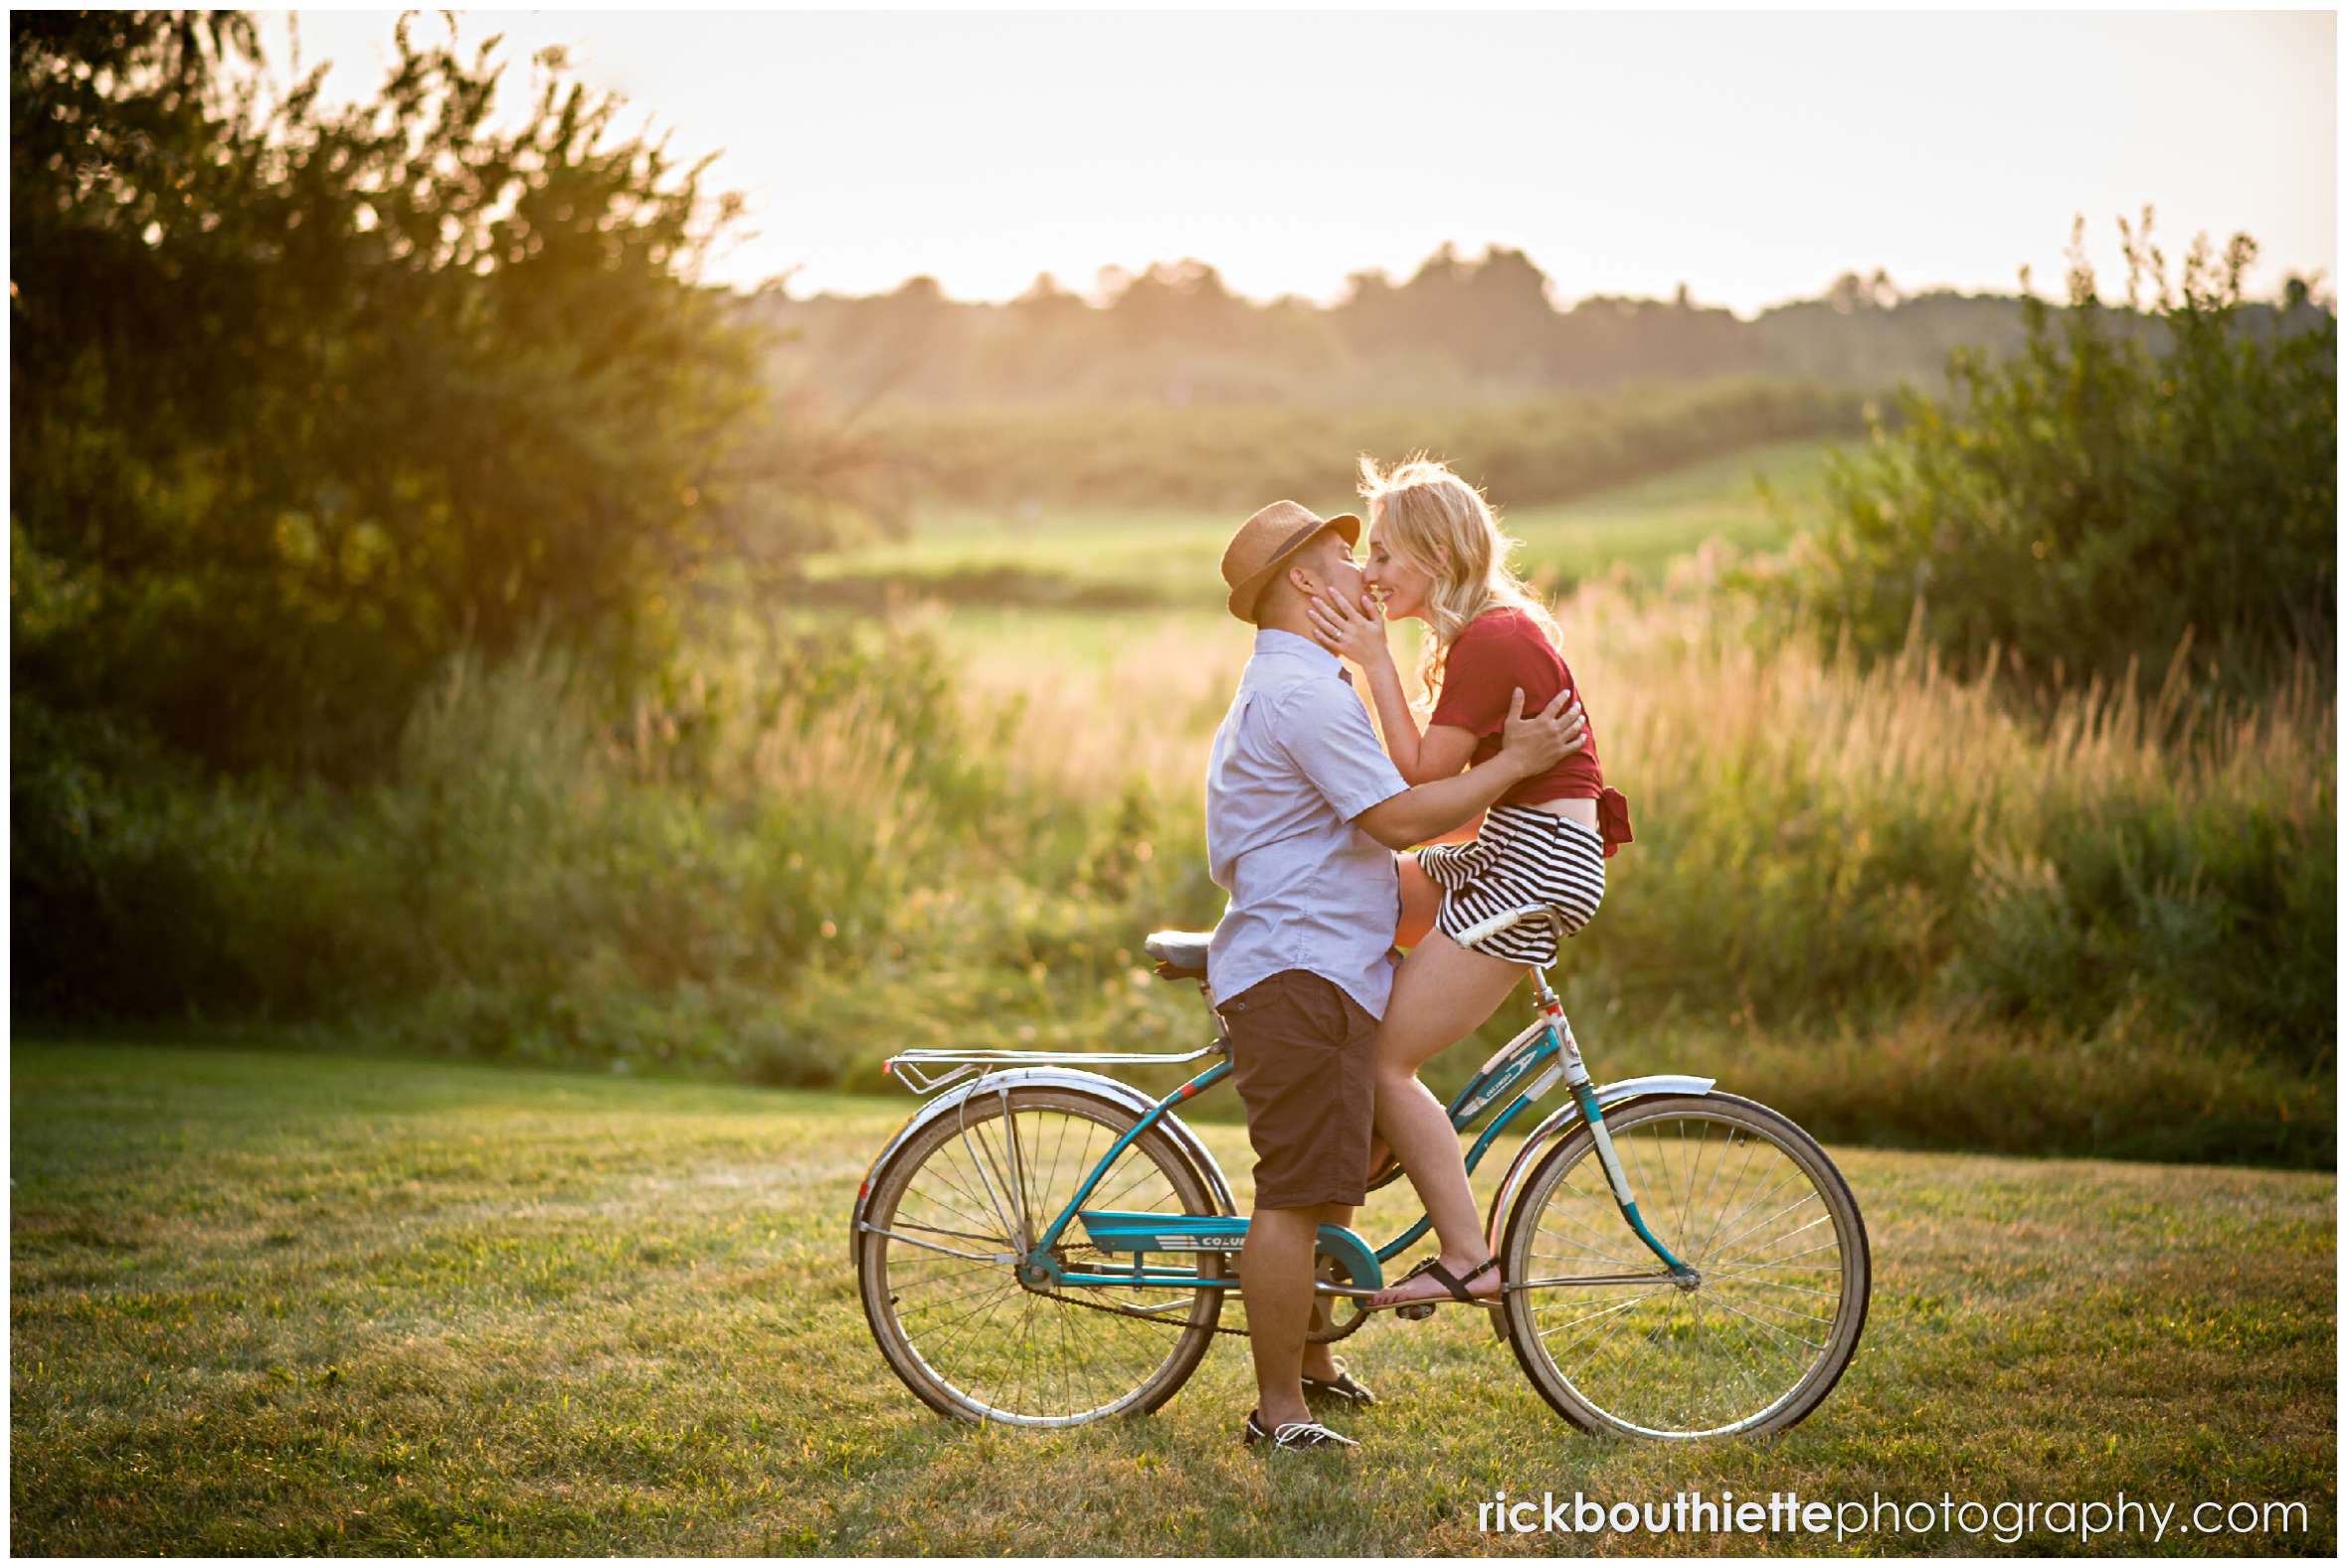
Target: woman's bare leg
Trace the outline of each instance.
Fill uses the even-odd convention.
[[[1442,890],[1419,867],[1414,852],[1397,856],[1400,885],[1401,911],[1393,946],[1409,950],[1417,949],[1434,928]],[[1373,1136],[1366,1176],[1372,1178],[1386,1162],[1390,1152],[1388,1143],[1381,1132]]]
[[[1419,866],[1414,852],[1397,856],[1401,904],[1400,919],[1393,944],[1406,950],[1418,947],[1433,930],[1442,891]]]
[[[1399,970],[1377,1038],[1375,1126],[1400,1159],[1430,1216],[1440,1243],[1442,1266],[1458,1278],[1490,1257],[1476,1212],[1458,1137],[1441,1103],[1415,1077],[1417,1067],[1486,1021],[1524,973],[1524,966],[1461,948],[1439,931],[1415,948]],[[1448,1300],[1448,1293],[1428,1277],[1379,1292],[1370,1305],[1382,1307],[1417,1300]],[[1495,1295],[1500,1287],[1496,1270],[1467,1287],[1477,1296]]]

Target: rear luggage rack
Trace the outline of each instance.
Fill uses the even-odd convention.
[[[884,1060],[881,1069],[918,1095],[926,1095],[986,1069],[1045,1065],[1087,1066],[1188,1063],[1221,1050],[1220,1040],[1186,1053],[985,1050],[948,1048],[926,1048],[903,1051]],[[942,1072],[927,1071],[939,1068],[950,1069]]]

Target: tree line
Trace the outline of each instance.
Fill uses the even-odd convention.
[[[1880,273],[1746,323],[1691,301],[1584,300],[1563,311],[1522,251],[1440,252],[1402,283],[1363,271],[1339,306],[1242,300],[1195,261],[1111,277],[1097,306],[1046,280],[1005,306],[955,303],[924,278],[877,298],[793,300],[777,288],[744,297],[697,282],[699,261],[742,210],[644,138],[613,138],[617,101],[571,81],[560,49],[539,53],[525,122],[506,132],[488,123],[506,69],[489,41],[468,55],[396,28],[397,59],[371,100],[321,107],[322,65],[266,103],[258,28],[243,12],[23,12],[11,16],[11,707],[20,746],[86,748],[109,726],[222,770],[278,768],[351,782],[381,769],[424,683],[459,647],[497,658],[551,630],[619,692],[668,667],[693,597],[791,580],[806,552],[901,509],[909,482],[1012,502],[1069,483],[1086,495],[1214,503],[1287,483],[1299,449],[1450,436],[1525,498],[1553,496],[1745,440],[1854,431],[1864,386],[1920,365],[2027,362],[2035,300],[1900,293]],[[2154,430],[2176,473],[2138,466],[2144,496],[2233,495],[2204,454],[2288,446],[2290,476],[2325,444],[2296,419],[2325,360],[2301,352],[2276,391],[2247,369]],[[2096,331],[2135,346],[2128,396],[2273,343],[2336,338],[2333,310],[2296,277],[2280,305],[2235,300],[2177,360],[2171,309],[2102,308]],[[1872,562],[1815,602],[1860,613],[1856,579],[1887,586],[1871,621],[1899,612],[1903,579]],[[2134,426],[2077,427],[2094,451],[2150,451]],[[2082,513],[2044,536],[2056,562],[2096,561],[2063,542],[2102,526]],[[2298,513],[2310,488],[2292,477],[2266,488]],[[2050,464],[2052,496],[2083,494]]]
[[[1137,272],[1105,268],[1090,300],[1045,273],[1017,298],[1001,304],[951,300],[933,277],[917,276],[883,295],[790,297],[786,279],[761,288],[743,307],[786,335],[770,365],[776,379],[849,405],[1152,405],[1304,403],[1319,406],[1514,401],[1542,393],[1607,394],[1638,384],[1682,384],[1737,377],[1882,392],[1906,382],[1943,391],[1949,352],[1966,347],[1995,358],[2022,351],[2028,337],[2027,280],[2020,294],[1903,291],[1883,271],[1845,271],[1816,297],[1773,306],[1746,322],[1724,307],[1696,303],[1684,283],[1670,300],[1596,294],[1559,307],[1553,283],[1523,251],[1496,245],[1473,257],[1445,244],[1401,282],[1376,269],[1354,272],[1340,301],[1324,308],[1290,295],[1259,304],[1230,291],[1215,267],[1195,259],[1156,262]],[[2255,339],[2313,329],[2333,312],[2310,279],[2291,275],[2278,301],[2244,303],[2234,327]],[[2117,314],[2156,353],[2167,345],[2159,312],[2122,309]]]

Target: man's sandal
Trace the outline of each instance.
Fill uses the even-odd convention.
[[[1332,1380],[1317,1379],[1309,1374],[1303,1374],[1302,1381],[1303,1389],[1308,1399],[1317,1394],[1338,1398],[1361,1407],[1374,1406],[1377,1402],[1376,1396],[1367,1386],[1356,1381],[1343,1362],[1337,1362],[1337,1377]]]
[[[1421,1275],[1429,1275],[1444,1288],[1451,1300],[1499,1311],[1503,1305],[1499,1292],[1489,1296],[1479,1296],[1466,1289],[1467,1285],[1488,1271],[1498,1268],[1500,1262],[1495,1255],[1462,1276],[1454,1276],[1442,1266],[1438,1256],[1427,1258],[1392,1283],[1396,1285]],[[1438,1301],[1422,1299],[1394,1304],[1390,1308],[1409,1320],[1421,1320],[1432,1315]]]

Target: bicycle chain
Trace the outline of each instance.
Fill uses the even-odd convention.
[[[1144,1312],[1122,1307],[1085,1301],[1051,1292],[1038,1290],[1033,1293],[1044,1298],[1114,1314],[1136,1318],[1163,1326],[1187,1331],[1192,1325],[1183,1320],[1175,1319],[1157,1313]],[[1210,1332],[1240,1337],[1249,1337],[1249,1330],[1225,1327],[1217,1323]]]

